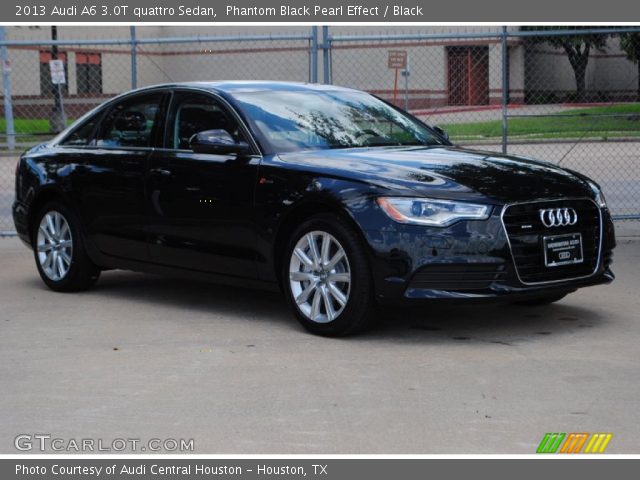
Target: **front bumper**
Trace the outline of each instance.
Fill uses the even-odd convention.
[[[441,290],[407,287],[401,300],[408,303],[415,301],[436,299],[457,301],[461,300],[470,301],[479,301],[502,300],[515,301],[547,296],[551,296],[562,293],[570,293],[580,288],[611,283],[615,278],[613,273],[608,267],[604,272],[585,279],[573,280],[557,284],[536,286],[516,287],[496,282],[491,284],[489,288],[485,290],[475,291]],[[398,303],[399,298],[391,301],[390,303]]]
[[[593,272],[588,275],[573,276],[546,282],[524,283],[519,276],[514,257],[501,216],[503,208],[495,207],[491,217],[484,221],[463,221],[446,228],[428,228],[415,225],[404,225],[390,221],[387,225],[365,231],[365,236],[371,248],[372,271],[378,302],[385,304],[410,304],[424,300],[480,301],[487,300],[517,300],[571,292],[583,287],[610,283],[615,279],[610,267],[615,240],[613,224],[608,210],[601,210],[601,243]]]

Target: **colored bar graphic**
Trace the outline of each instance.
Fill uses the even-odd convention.
[[[546,433],[538,447],[536,453],[555,453],[559,447],[566,435],[566,433]]]
[[[580,453],[581,450],[589,435],[588,433],[570,433],[567,438],[560,450],[560,453],[567,453],[569,454],[574,453]]]
[[[543,438],[538,447],[535,453],[548,454],[558,453],[567,454],[576,454],[580,453],[593,454],[599,454],[604,453],[613,435],[612,433],[595,433],[592,435],[589,433],[546,433]],[[582,453],[582,449],[586,442],[587,446]]]
[[[603,453],[608,445],[612,437],[612,433],[595,433],[591,438],[586,448],[584,453],[598,454]]]
[[[587,440],[590,434],[586,433],[581,433],[583,434],[578,434],[582,436],[581,437],[578,441],[573,452],[571,453],[580,453],[581,450],[583,446]]]

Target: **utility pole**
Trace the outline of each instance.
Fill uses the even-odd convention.
[[[54,104],[51,112],[50,121],[50,131],[53,133],[58,133],[66,128],[62,100],[62,88],[61,84],[55,84],[52,82],[51,92],[54,99]],[[59,54],[56,42],[58,38],[56,26],[51,26],[51,38],[53,42],[51,46],[51,60],[57,60]]]

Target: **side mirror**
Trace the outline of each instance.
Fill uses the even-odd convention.
[[[442,128],[438,126],[433,126],[432,128],[446,140],[448,141],[449,139],[449,134]]]
[[[220,129],[203,131],[195,134],[189,139],[189,146],[195,153],[222,154],[243,154],[249,152],[249,145],[244,142],[237,143],[231,135],[226,130]]]

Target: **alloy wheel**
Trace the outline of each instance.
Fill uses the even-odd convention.
[[[351,286],[351,272],[346,252],[342,246],[335,237],[325,231],[310,231],[300,238],[293,250],[290,261],[289,274],[290,289],[295,302],[302,313],[310,320],[317,323],[328,323],[334,321],[342,312],[348,303]]]
[[[49,211],[43,217],[38,228],[36,245],[37,249],[37,256],[42,270],[48,278],[54,281],[61,281],[68,273],[72,262],[73,246],[73,242],[70,228],[68,222],[62,214],[56,211]]]

